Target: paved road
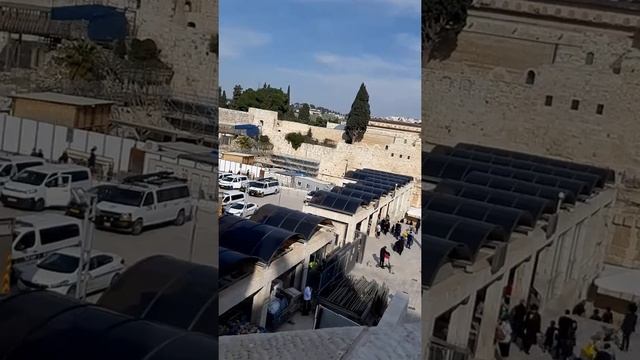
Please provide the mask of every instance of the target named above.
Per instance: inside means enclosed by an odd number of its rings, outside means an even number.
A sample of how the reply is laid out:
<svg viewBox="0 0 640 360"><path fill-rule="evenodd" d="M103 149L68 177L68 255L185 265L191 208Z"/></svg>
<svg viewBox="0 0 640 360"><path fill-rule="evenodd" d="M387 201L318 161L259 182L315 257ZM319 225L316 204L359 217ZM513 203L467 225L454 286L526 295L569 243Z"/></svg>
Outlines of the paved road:
<svg viewBox="0 0 640 360"><path fill-rule="evenodd" d="M304 204L304 198L307 192L303 190L282 187L280 193L266 196L264 197L257 197L249 196L249 202L255 203L259 206L266 204L272 204L281 206L286 207L292 209L301 211Z"/></svg>
<svg viewBox="0 0 640 360"><path fill-rule="evenodd" d="M150 256L160 254L173 256L182 259L189 260L190 248L190 241L193 222L186 222L181 228L170 224L165 226L147 229L141 234L137 236L100 230L95 230L94 249L102 251L115 253L123 257L127 265L131 265L140 260ZM193 261L209 265L217 265L217 250L218 246L217 239L217 223L213 206L207 207L200 206L198 211ZM36 214L38 213L13 209L0 206L0 218ZM62 211L52 210L44 211L62 213Z"/></svg>

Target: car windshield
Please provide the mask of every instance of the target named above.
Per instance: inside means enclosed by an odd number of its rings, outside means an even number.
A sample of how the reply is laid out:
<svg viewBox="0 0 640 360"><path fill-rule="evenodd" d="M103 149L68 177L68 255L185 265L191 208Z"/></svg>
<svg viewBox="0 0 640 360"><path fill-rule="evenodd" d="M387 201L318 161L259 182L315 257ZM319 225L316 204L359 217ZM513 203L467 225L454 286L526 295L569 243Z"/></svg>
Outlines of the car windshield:
<svg viewBox="0 0 640 360"><path fill-rule="evenodd" d="M236 209L240 210L244 208L244 204L242 203L235 203L231 205L230 206L231 209Z"/></svg>
<svg viewBox="0 0 640 360"><path fill-rule="evenodd" d="M11 163L3 163L5 164L1 164L0 175L2 177L7 177L11 175L12 165Z"/></svg>
<svg viewBox="0 0 640 360"><path fill-rule="evenodd" d="M139 207L143 199L144 193L140 191L120 188L114 187L104 194L103 201L130 206Z"/></svg>
<svg viewBox="0 0 640 360"><path fill-rule="evenodd" d="M230 176L226 176L221 179L223 181L233 181L233 178Z"/></svg>
<svg viewBox="0 0 640 360"><path fill-rule="evenodd" d="M54 253L46 258L37 265L39 268L50 271L62 273L71 273L75 272L78 268L79 264L79 258L74 256L63 254L58 253Z"/></svg>
<svg viewBox="0 0 640 360"><path fill-rule="evenodd" d="M47 174L31 170L24 170L13 177L12 181L19 183L21 183L38 186L42 184L45 180L47 178Z"/></svg>

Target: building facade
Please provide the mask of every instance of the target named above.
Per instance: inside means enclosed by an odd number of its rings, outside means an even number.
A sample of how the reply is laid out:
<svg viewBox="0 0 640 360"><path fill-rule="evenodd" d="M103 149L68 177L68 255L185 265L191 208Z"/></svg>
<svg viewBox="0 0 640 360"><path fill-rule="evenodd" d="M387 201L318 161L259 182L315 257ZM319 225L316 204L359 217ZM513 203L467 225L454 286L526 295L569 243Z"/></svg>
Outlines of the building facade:
<svg viewBox="0 0 640 360"><path fill-rule="evenodd" d="M640 17L627 3L601 1L594 5L581 0L562 3L514 0L483 0L474 2L464 30L459 37L457 49L447 61L430 61L423 71L423 119L428 130L424 135L425 147L435 144L454 144L461 141L501 147L614 168L618 174L618 197L613 217L614 235L607 253L607 262L625 266L640 267L640 245L637 228L640 218L639 199L640 153L637 146L640 139L638 116L640 105L634 98L640 87L640 62L637 29Z"/></svg>

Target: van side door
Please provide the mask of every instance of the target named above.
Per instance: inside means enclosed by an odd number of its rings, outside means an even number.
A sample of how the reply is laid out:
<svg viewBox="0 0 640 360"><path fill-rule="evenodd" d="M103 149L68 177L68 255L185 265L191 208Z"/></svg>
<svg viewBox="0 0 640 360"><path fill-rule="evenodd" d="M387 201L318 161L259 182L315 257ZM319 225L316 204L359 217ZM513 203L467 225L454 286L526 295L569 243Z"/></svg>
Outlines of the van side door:
<svg viewBox="0 0 640 360"><path fill-rule="evenodd" d="M52 226L52 227L40 229L39 233L40 237L41 250L44 255L54 251L73 246L79 245L80 241L80 228L78 224L66 224L64 225Z"/></svg>
<svg viewBox="0 0 640 360"><path fill-rule="evenodd" d="M66 206L70 203L71 199L71 175L61 175L54 176L50 179L45 182L45 206Z"/></svg>
<svg viewBox="0 0 640 360"><path fill-rule="evenodd" d="M143 222L146 224L155 224L161 221L158 215L158 205L157 207L155 196L153 191L149 191L144 196L141 208L142 212Z"/></svg>

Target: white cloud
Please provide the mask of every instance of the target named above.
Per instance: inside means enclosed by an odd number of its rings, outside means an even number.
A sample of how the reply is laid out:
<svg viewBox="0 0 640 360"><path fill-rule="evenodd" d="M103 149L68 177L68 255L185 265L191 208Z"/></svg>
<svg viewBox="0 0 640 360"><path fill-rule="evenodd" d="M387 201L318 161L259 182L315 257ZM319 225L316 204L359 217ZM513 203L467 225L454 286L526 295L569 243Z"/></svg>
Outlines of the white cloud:
<svg viewBox="0 0 640 360"><path fill-rule="evenodd" d="M342 4L350 2L353 3L366 4L370 4L373 2L390 6L393 10L410 11L415 11L419 17L421 6L420 0L292 0L293 2L298 3L333 3Z"/></svg>
<svg viewBox="0 0 640 360"><path fill-rule="evenodd" d="M405 73L414 71L414 67L408 66L401 63L394 63L377 56L365 54L361 56L346 56L328 52L314 54L314 58L317 63L324 66L333 72L366 74L373 73ZM415 67L416 71L419 71L419 67Z"/></svg>
<svg viewBox="0 0 640 360"><path fill-rule="evenodd" d="M243 56L250 50L267 45L271 42L271 35L264 33L255 31L251 29L238 27L222 27L220 30L220 56L222 59L227 58L235 58Z"/></svg>

